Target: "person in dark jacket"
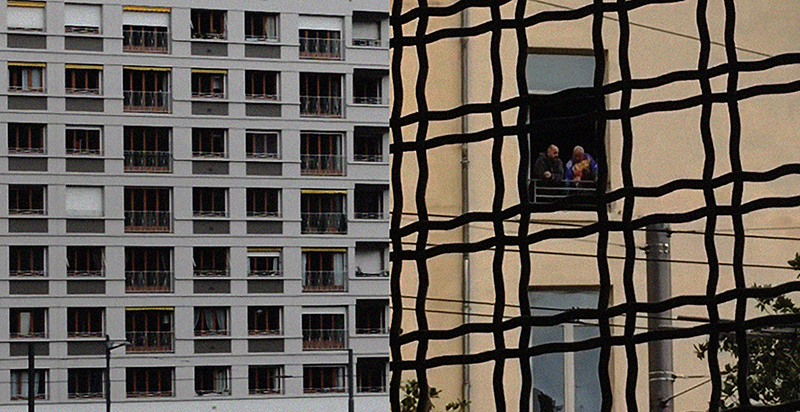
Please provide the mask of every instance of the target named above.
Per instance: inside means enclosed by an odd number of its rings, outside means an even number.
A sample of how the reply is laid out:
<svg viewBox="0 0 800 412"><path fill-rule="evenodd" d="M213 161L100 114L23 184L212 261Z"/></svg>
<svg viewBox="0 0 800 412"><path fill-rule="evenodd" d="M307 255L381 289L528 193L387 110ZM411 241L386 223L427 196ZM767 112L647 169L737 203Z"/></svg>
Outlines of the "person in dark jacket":
<svg viewBox="0 0 800 412"><path fill-rule="evenodd" d="M563 184L564 176L564 168L561 159L558 157L559 151L558 147L554 145L550 145L548 148L546 153L540 153L539 157L534 164L533 169L533 178L539 180L538 184L544 186L560 186Z"/></svg>

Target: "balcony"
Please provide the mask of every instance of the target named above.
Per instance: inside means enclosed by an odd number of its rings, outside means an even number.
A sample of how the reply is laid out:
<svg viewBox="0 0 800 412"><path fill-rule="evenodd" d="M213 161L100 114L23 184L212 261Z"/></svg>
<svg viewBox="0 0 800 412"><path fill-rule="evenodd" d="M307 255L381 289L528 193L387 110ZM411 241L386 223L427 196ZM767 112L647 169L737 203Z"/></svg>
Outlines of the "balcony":
<svg viewBox="0 0 800 412"><path fill-rule="evenodd" d="M162 173L171 171L171 153L167 151L124 151L124 170L127 172L141 172Z"/></svg>
<svg viewBox="0 0 800 412"><path fill-rule="evenodd" d="M132 332L126 332L126 340L132 344L126 348L126 352L146 352L150 353L165 352L173 352L174 332L170 331L166 332L150 331L134 331Z"/></svg>
<svg viewBox="0 0 800 412"><path fill-rule="evenodd" d="M136 28L128 26L123 26L123 52L153 53L170 53L169 46L170 34L165 28L153 27L144 27Z"/></svg>
<svg viewBox="0 0 800 412"><path fill-rule="evenodd" d="M326 117L342 117L342 98L337 96L300 96L300 114L303 116Z"/></svg>
<svg viewBox="0 0 800 412"><path fill-rule="evenodd" d="M563 200L565 202L563 208L571 210L592 210L596 204L596 200L597 182L591 181L568 181L558 182L555 184L534 179L529 179L529 189L530 201L535 204L548 204Z"/></svg>
<svg viewBox="0 0 800 412"><path fill-rule="evenodd" d="M301 154L301 173L304 175L344 175L344 155L328 154Z"/></svg>
<svg viewBox="0 0 800 412"><path fill-rule="evenodd" d="M347 234L347 219L345 214L341 212L324 213L310 212L305 212L301 214L302 223L301 230L301 234Z"/></svg>
<svg viewBox="0 0 800 412"><path fill-rule="evenodd" d="M327 270L320 270L316 271L310 270L305 270L304 275L303 292L340 292L345 291L345 273Z"/></svg>
<svg viewBox="0 0 800 412"><path fill-rule="evenodd" d="M123 112L144 112L167 113L171 112L171 93L168 91L139 91L127 90L123 92Z"/></svg>
<svg viewBox="0 0 800 412"><path fill-rule="evenodd" d="M167 211L125 211L125 232L132 233L167 233L171 231L171 212Z"/></svg>
<svg viewBox="0 0 800 412"><path fill-rule="evenodd" d="M345 341L346 329L303 329L303 350L328 350L345 349Z"/></svg>
<svg viewBox="0 0 800 412"><path fill-rule="evenodd" d="M300 37L299 57L309 59L317 59L338 60L342 60L342 40L338 38L308 37ZM332 33L331 37L339 36L338 32L323 32L326 33Z"/></svg>
<svg viewBox="0 0 800 412"><path fill-rule="evenodd" d="M171 280L173 276L172 271L161 271L155 270L151 271L141 270L125 271L126 281L126 292L139 293L167 293L172 292L172 284Z"/></svg>

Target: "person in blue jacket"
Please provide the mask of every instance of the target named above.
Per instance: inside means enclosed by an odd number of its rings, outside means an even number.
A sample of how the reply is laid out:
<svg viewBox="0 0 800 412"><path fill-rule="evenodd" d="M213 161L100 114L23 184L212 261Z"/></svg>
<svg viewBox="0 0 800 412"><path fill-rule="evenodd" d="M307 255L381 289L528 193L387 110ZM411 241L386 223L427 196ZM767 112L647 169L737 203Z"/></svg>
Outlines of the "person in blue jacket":
<svg viewBox="0 0 800 412"><path fill-rule="evenodd" d="M584 150L581 146L574 146L572 158L566 164L565 176L567 181L596 181L598 173L598 166L596 161L588 154Z"/></svg>

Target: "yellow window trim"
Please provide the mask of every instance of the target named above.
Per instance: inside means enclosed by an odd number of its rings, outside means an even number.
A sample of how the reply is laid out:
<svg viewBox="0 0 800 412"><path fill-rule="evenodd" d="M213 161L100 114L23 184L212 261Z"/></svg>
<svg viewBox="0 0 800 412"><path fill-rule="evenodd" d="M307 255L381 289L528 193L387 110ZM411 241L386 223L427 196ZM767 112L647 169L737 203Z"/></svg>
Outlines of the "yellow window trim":
<svg viewBox="0 0 800 412"><path fill-rule="evenodd" d="M8 66L25 67L42 67L42 68L46 67L46 63L30 62L8 62Z"/></svg>
<svg viewBox="0 0 800 412"><path fill-rule="evenodd" d="M307 189L303 189L302 191L301 189L301 194L347 194L347 190L321 190Z"/></svg>
<svg viewBox="0 0 800 412"><path fill-rule="evenodd" d="M132 6L123 6L123 11L151 12L160 13L170 13L172 8L166 7L159 7L137 6Z"/></svg>
<svg viewBox="0 0 800 412"><path fill-rule="evenodd" d="M80 69L99 70L103 70L103 66L101 65L96 65L74 64L65 64L65 68L68 69Z"/></svg>
<svg viewBox="0 0 800 412"><path fill-rule="evenodd" d="M8 6L17 7L23 7L44 8L45 6L45 2L31 1L9 0L7 3Z"/></svg>
<svg viewBox="0 0 800 412"><path fill-rule="evenodd" d="M344 248L302 248L302 252L331 252L346 253L348 249Z"/></svg>
<svg viewBox="0 0 800 412"><path fill-rule="evenodd" d="M174 311L174 307L129 307L124 309L126 310L124 311L146 311L155 310L170 311Z"/></svg>
<svg viewBox="0 0 800 412"><path fill-rule="evenodd" d="M266 253L275 252L279 252L282 250L279 248L266 248L252 247L248 247L247 250L248 253Z"/></svg>
<svg viewBox="0 0 800 412"><path fill-rule="evenodd" d="M171 71L171 68L167 67L162 67L142 66L123 66L123 69L128 70L149 71L163 71L167 72Z"/></svg>
<svg viewBox="0 0 800 412"><path fill-rule="evenodd" d="M221 74L225 75L227 74L227 70L221 69L192 69L191 72L194 73L215 74Z"/></svg>

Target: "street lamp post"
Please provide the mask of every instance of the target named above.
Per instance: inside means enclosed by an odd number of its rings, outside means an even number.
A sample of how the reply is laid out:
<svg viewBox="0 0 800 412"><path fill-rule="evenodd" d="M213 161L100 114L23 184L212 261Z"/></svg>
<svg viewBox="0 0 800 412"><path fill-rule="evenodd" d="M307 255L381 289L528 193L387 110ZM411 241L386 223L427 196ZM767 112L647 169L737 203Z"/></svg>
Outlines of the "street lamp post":
<svg viewBox="0 0 800 412"><path fill-rule="evenodd" d="M131 345L131 343L127 341L111 341L109 335L105 334L105 354L106 358L105 379L105 388L106 408L106 412L111 412L111 390L110 367L111 351L117 348Z"/></svg>

